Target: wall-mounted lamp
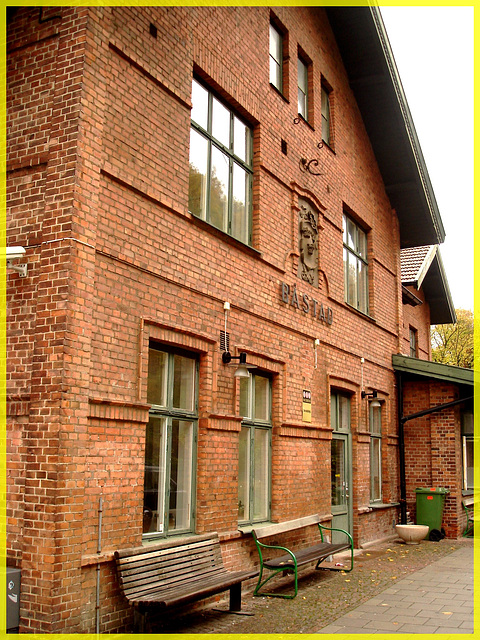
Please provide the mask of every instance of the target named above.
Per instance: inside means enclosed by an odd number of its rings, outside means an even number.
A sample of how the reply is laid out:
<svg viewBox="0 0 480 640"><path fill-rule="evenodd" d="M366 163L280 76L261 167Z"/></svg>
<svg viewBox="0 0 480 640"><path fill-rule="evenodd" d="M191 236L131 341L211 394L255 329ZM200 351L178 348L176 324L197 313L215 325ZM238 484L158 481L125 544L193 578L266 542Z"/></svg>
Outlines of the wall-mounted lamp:
<svg viewBox="0 0 480 640"><path fill-rule="evenodd" d="M247 356L246 352L242 352L237 356L232 356L229 351L225 351L222 355L222 362L225 364L230 364L232 360L239 360L239 363L234 375L235 377L240 378L246 378L250 376L248 369L251 368L255 368L255 365L251 365L247 364L246 360Z"/></svg>
<svg viewBox="0 0 480 640"><path fill-rule="evenodd" d="M26 277L27 273L28 265L26 264L21 265L13 264L12 261L13 260L21 258L25 255L25 248L21 246L13 246L9 247L6 247L6 266L11 269L17 272L20 277Z"/></svg>
<svg viewBox="0 0 480 640"><path fill-rule="evenodd" d="M382 405L381 404L377 398L377 392L378 391L374 390L370 393L368 393L362 390L361 395L362 399L369 398L373 398L373 400L370 404L371 407L379 407Z"/></svg>

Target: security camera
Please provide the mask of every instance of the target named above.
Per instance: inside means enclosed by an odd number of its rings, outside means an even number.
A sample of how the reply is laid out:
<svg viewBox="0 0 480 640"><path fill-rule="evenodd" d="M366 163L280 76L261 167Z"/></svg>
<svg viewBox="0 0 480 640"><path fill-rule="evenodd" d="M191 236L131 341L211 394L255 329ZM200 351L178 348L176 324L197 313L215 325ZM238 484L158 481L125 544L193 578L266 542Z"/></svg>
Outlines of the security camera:
<svg viewBox="0 0 480 640"><path fill-rule="evenodd" d="M13 265L12 260L24 257L26 251L24 247L20 246L14 246L10 247L6 247L6 266L11 269L17 272L20 277L27 277L27 264L22 265L14 264Z"/></svg>
<svg viewBox="0 0 480 640"><path fill-rule="evenodd" d="M6 256L7 260L21 258L24 256L26 251L24 247L20 246L12 246L10 247L6 247Z"/></svg>

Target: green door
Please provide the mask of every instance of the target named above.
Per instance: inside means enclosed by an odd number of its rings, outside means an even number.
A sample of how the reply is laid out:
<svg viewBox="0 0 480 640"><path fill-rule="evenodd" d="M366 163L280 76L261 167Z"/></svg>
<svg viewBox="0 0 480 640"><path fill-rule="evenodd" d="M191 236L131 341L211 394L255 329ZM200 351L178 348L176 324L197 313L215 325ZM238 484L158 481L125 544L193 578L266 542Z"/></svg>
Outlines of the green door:
<svg viewBox="0 0 480 640"><path fill-rule="evenodd" d="M332 527L344 529L352 535L352 505L351 478L352 474L351 453L350 412L350 397L339 393L332 393L331 414L333 431L331 445L331 495ZM346 536L336 533L333 537L332 542L342 542Z"/></svg>

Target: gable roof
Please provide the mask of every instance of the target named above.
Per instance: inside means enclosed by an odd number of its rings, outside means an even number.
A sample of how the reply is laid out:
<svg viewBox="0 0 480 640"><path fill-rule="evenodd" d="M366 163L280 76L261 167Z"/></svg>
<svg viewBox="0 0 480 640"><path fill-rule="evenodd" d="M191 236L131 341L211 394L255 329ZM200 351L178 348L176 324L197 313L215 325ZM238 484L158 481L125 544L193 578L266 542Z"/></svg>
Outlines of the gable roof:
<svg viewBox="0 0 480 640"><path fill-rule="evenodd" d="M378 7L325 7L326 12L340 51L348 77L365 125L390 201L398 216L400 228L401 248L441 244L445 238L445 232L422 152L380 11Z"/></svg>
<svg viewBox="0 0 480 640"><path fill-rule="evenodd" d="M422 288L430 308L430 324L447 324L456 322L456 316L454 307L438 245L406 248L401 250L401 278L403 287L413 286L418 290Z"/></svg>

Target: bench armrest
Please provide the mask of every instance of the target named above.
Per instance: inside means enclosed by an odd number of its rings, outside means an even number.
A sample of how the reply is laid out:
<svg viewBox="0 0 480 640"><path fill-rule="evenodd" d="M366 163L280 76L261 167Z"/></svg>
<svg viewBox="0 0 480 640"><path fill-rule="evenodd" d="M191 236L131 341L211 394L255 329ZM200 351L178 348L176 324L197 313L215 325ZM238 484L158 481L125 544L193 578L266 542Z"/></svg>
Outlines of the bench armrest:
<svg viewBox="0 0 480 640"><path fill-rule="evenodd" d="M261 564L263 565L263 559L262 548L269 549L277 549L283 551L287 553L291 556L293 561L296 567L296 558L293 552L289 549L283 546L277 545L269 545L265 543L260 542L256 537L254 533L253 534L254 540L256 544L260 559Z"/></svg>
<svg viewBox="0 0 480 640"><path fill-rule="evenodd" d="M328 527L319 523L318 524L318 525L320 532L322 542L325 542L324 537L324 530L333 532L334 531L344 533L349 541L351 549L353 550L353 539L350 533L343 529L338 528Z"/></svg>

